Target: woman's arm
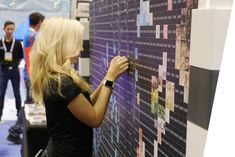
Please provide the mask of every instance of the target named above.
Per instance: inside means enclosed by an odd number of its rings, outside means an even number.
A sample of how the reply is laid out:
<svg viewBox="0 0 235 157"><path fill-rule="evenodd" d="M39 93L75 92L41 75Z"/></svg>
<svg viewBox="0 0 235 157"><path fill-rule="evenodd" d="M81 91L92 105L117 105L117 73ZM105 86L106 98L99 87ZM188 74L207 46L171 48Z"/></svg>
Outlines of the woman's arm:
<svg viewBox="0 0 235 157"><path fill-rule="evenodd" d="M76 117L81 121L89 126L94 127L99 127L102 122L104 118L109 101L110 96L112 92L112 88L106 86L100 85L97 90L96 100L93 107L91 104L83 95L84 94L80 94L77 96L69 103L68 108L72 114ZM126 57L115 56L111 62L107 73L105 79L115 82L116 79L123 73L128 69L128 61Z"/></svg>
<svg viewBox="0 0 235 157"><path fill-rule="evenodd" d="M91 95L91 97L90 95L91 100L93 106L97 100L97 99L102 88L101 89L102 85L103 80L102 80L98 87L96 89Z"/></svg>

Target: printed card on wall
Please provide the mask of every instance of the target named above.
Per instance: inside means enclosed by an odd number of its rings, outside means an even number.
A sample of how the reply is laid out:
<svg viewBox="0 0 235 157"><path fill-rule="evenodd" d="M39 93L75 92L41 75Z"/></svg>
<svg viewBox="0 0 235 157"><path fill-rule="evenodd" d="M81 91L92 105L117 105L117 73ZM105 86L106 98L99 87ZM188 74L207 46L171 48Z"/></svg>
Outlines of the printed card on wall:
<svg viewBox="0 0 235 157"><path fill-rule="evenodd" d="M158 123L157 119L154 119L154 128L158 128Z"/></svg>
<svg viewBox="0 0 235 157"><path fill-rule="evenodd" d="M190 46L188 41L182 40L176 40L175 58L175 68L177 69L184 70L188 71L189 69L189 46Z"/></svg>
<svg viewBox="0 0 235 157"><path fill-rule="evenodd" d="M150 13L150 5L149 1L144 1L140 0L140 14L137 15L137 27L144 26L152 26L153 24L153 15L154 14Z"/></svg>
<svg viewBox="0 0 235 157"><path fill-rule="evenodd" d="M140 15L137 15L136 22L136 26L139 27L141 23L142 18L141 20Z"/></svg>
<svg viewBox="0 0 235 157"><path fill-rule="evenodd" d="M163 84L162 79L158 78L158 91L161 92L162 92Z"/></svg>
<svg viewBox="0 0 235 157"><path fill-rule="evenodd" d="M116 54L116 46L114 38L113 41L113 54Z"/></svg>
<svg viewBox="0 0 235 157"><path fill-rule="evenodd" d="M101 57L103 61L102 67L105 69L107 69L108 66L107 63L106 55L105 57Z"/></svg>
<svg viewBox="0 0 235 157"><path fill-rule="evenodd" d="M176 45L175 52L175 67L176 69L180 69L180 65L181 55L181 40L176 40L176 44L174 45Z"/></svg>
<svg viewBox="0 0 235 157"><path fill-rule="evenodd" d="M163 25L163 37L164 39L168 39L168 25Z"/></svg>
<svg viewBox="0 0 235 157"><path fill-rule="evenodd" d="M137 105L140 105L140 93L138 91L137 96Z"/></svg>
<svg viewBox="0 0 235 157"><path fill-rule="evenodd" d="M136 150L136 156L139 157L145 157L145 144L142 139L143 133L142 134L142 130L143 129L139 128L139 145Z"/></svg>
<svg viewBox="0 0 235 157"><path fill-rule="evenodd" d="M165 120L165 110L164 106L160 105L158 107L158 118L163 119L161 120Z"/></svg>
<svg viewBox="0 0 235 157"><path fill-rule="evenodd" d="M180 79L179 83L180 85L185 87L189 87L189 72L187 71L180 70Z"/></svg>
<svg viewBox="0 0 235 157"><path fill-rule="evenodd" d="M137 36L139 39L140 35L140 26L137 26Z"/></svg>
<svg viewBox="0 0 235 157"><path fill-rule="evenodd" d="M187 0L186 5L188 6L186 7L192 8L193 6L193 0Z"/></svg>
<svg viewBox="0 0 235 157"><path fill-rule="evenodd" d="M163 67L167 67L167 52L163 52L163 61L162 59L163 65L162 63Z"/></svg>
<svg viewBox="0 0 235 157"><path fill-rule="evenodd" d="M161 145L162 143L162 134L161 130L158 129L157 132L157 139L159 144Z"/></svg>
<svg viewBox="0 0 235 157"><path fill-rule="evenodd" d="M135 69L135 81L138 82L138 71L139 70Z"/></svg>
<svg viewBox="0 0 235 157"><path fill-rule="evenodd" d="M165 122L170 123L170 110L167 108L165 108Z"/></svg>
<svg viewBox="0 0 235 157"><path fill-rule="evenodd" d="M150 6L149 5L149 1L144 1L143 4L144 8L143 13L143 26L145 26L150 25L150 21L148 20L150 19L149 16L149 12L150 14L149 10Z"/></svg>
<svg viewBox="0 0 235 157"><path fill-rule="evenodd" d="M141 157L145 157L145 142L142 142L142 148Z"/></svg>
<svg viewBox="0 0 235 157"><path fill-rule="evenodd" d="M154 142L154 157L158 157L158 143L155 139Z"/></svg>
<svg viewBox="0 0 235 157"><path fill-rule="evenodd" d="M189 87L187 86L185 87L184 88L184 102L187 103L188 103L189 95Z"/></svg>
<svg viewBox="0 0 235 157"><path fill-rule="evenodd" d="M181 40L187 40L188 35L186 34L188 33L187 29L187 25L183 24L180 25L181 33Z"/></svg>
<svg viewBox="0 0 235 157"><path fill-rule="evenodd" d="M181 32L180 25L178 23L176 26L176 40L181 40Z"/></svg>
<svg viewBox="0 0 235 157"><path fill-rule="evenodd" d="M187 26L184 24L177 24L176 27L176 39L179 40L186 40L187 38Z"/></svg>
<svg viewBox="0 0 235 157"><path fill-rule="evenodd" d="M141 157L142 149L142 130L143 129L139 128L139 144L137 148L136 149L136 155L137 157ZM140 131L140 129L141 129L141 130ZM141 135L140 136L140 134L141 134Z"/></svg>
<svg viewBox="0 0 235 157"><path fill-rule="evenodd" d="M163 133L164 135L165 133L165 120L159 117L158 116L157 123L157 129ZM165 115L165 112L163 109L164 113ZM165 116L162 117L165 118Z"/></svg>
<svg viewBox="0 0 235 157"><path fill-rule="evenodd" d="M152 76L151 79L151 111L154 115L154 117L157 117L158 109L158 80L156 76Z"/></svg>
<svg viewBox="0 0 235 157"><path fill-rule="evenodd" d="M160 25L156 25L156 39L160 39L160 35L161 31L160 29Z"/></svg>
<svg viewBox="0 0 235 157"><path fill-rule="evenodd" d="M189 47L190 45L188 41L183 40L182 42L181 40L181 51L180 55L181 59L180 69L183 70L184 70L188 71L189 69Z"/></svg>
<svg viewBox="0 0 235 157"><path fill-rule="evenodd" d="M135 48L134 51L134 55L136 60L138 60L138 48Z"/></svg>
<svg viewBox="0 0 235 157"><path fill-rule="evenodd" d="M144 9L145 7L144 12L146 12L146 14L150 12L150 5L149 1L145 1L143 2L144 4Z"/></svg>
<svg viewBox="0 0 235 157"><path fill-rule="evenodd" d="M159 78L163 80L166 80L166 67L165 67L161 65L159 65Z"/></svg>
<svg viewBox="0 0 235 157"><path fill-rule="evenodd" d="M181 11L181 24L185 24L189 25L190 23L191 14L191 10L187 8L182 8Z"/></svg>
<svg viewBox="0 0 235 157"><path fill-rule="evenodd" d="M165 120L159 117L156 119L154 119L154 128L156 128L164 134L165 134ZM165 116L164 117L165 119Z"/></svg>
<svg viewBox="0 0 235 157"><path fill-rule="evenodd" d="M142 139L143 133L142 132L142 128L139 128L139 145L142 145Z"/></svg>
<svg viewBox="0 0 235 157"><path fill-rule="evenodd" d="M148 25L152 26L153 24L153 13L149 13L148 16L149 21L148 19L149 22Z"/></svg>
<svg viewBox="0 0 235 157"><path fill-rule="evenodd" d="M166 100L165 104L166 108L167 108L171 111L174 111L174 98L175 84L173 82L167 81L166 82Z"/></svg>
<svg viewBox="0 0 235 157"><path fill-rule="evenodd" d="M140 0L140 4L139 2L140 6L140 14L143 14L145 8L143 0Z"/></svg>
<svg viewBox="0 0 235 157"><path fill-rule="evenodd" d="M173 0L168 0L168 11L171 11L173 8Z"/></svg>

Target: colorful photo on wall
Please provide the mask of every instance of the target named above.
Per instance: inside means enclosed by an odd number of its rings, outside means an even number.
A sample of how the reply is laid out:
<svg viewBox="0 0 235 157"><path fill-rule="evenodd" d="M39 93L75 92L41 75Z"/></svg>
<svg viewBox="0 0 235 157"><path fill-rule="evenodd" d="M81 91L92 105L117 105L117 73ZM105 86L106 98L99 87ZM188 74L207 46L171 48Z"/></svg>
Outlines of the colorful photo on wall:
<svg viewBox="0 0 235 157"><path fill-rule="evenodd" d="M188 24L186 25L190 24L191 12L191 10L187 8L182 8L181 11L181 24Z"/></svg>
<svg viewBox="0 0 235 157"><path fill-rule="evenodd" d="M176 39L179 40L186 40L187 38L187 28L185 24L177 24L176 27Z"/></svg>
<svg viewBox="0 0 235 157"><path fill-rule="evenodd" d="M164 134L165 134L165 120L159 117L158 116L158 121L157 119L158 124L158 128L156 128Z"/></svg>
<svg viewBox="0 0 235 157"><path fill-rule="evenodd" d="M169 109L170 111L174 111L174 98L175 84L173 82L167 81L166 82L166 96L165 107Z"/></svg>
<svg viewBox="0 0 235 157"><path fill-rule="evenodd" d="M189 46L190 46L188 41L184 40L176 40L175 56L175 67L176 69L188 71L189 69Z"/></svg>
<svg viewBox="0 0 235 157"><path fill-rule="evenodd" d="M165 120L165 107L161 105L159 105L158 108L158 118L162 118L161 119Z"/></svg>
<svg viewBox="0 0 235 157"><path fill-rule="evenodd" d="M193 0L187 0L186 5L188 8L192 8L193 6Z"/></svg>
<svg viewBox="0 0 235 157"><path fill-rule="evenodd" d="M136 150L136 156L139 157L145 157L145 144L142 139L143 135L142 128L139 128L139 144Z"/></svg>
<svg viewBox="0 0 235 157"><path fill-rule="evenodd" d="M136 153L138 154L135 156L140 157L145 157L145 144L146 143L142 142L141 146L137 148Z"/></svg>
<svg viewBox="0 0 235 157"><path fill-rule="evenodd" d="M160 118L159 116L157 119L154 119L154 128L156 128L162 132L164 135L165 133L165 120Z"/></svg>
<svg viewBox="0 0 235 157"><path fill-rule="evenodd" d="M154 115L155 119L157 117L158 109L158 78L156 76L152 76L151 79L151 111Z"/></svg>
<svg viewBox="0 0 235 157"><path fill-rule="evenodd" d="M181 57L183 60L180 67L180 70L184 70L188 71L189 69L189 55L190 43L188 41L184 40L182 41L181 42Z"/></svg>
<svg viewBox="0 0 235 157"><path fill-rule="evenodd" d="M189 72L187 71L180 70L180 78L179 83L181 86L188 87L189 85Z"/></svg>

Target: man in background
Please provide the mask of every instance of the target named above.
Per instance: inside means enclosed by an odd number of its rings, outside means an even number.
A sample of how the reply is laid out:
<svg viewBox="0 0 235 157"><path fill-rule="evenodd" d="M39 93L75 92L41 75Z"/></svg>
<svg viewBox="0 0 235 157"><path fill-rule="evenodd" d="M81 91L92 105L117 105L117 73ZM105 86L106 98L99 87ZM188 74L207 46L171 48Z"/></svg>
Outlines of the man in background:
<svg viewBox="0 0 235 157"><path fill-rule="evenodd" d="M29 104L33 103L33 101L30 95L30 83L29 79L30 67L30 56L29 54L36 36L36 35L40 28L41 24L43 21L45 17L40 13L36 12L29 14L29 19L30 27L28 31L26 33L24 39L24 54L25 62L24 75L24 79L26 87L26 97L25 104Z"/></svg>
<svg viewBox="0 0 235 157"><path fill-rule="evenodd" d="M14 22L10 21L6 21L3 29L5 32L5 36L0 41L0 122L4 105L4 100L6 92L8 81L9 80L11 80L12 85L15 99L15 103L17 112L17 116L19 114L21 107L20 85L20 74L18 66L20 62L23 57L23 51L21 43L13 37L14 29L15 31L15 26Z"/></svg>
<svg viewBox="0 0 235 157"><path fill-rule="evenodd" d="M29 62L30 64L30 51L33 45L33 43L42 23L45 17L45 16L40 13L36 12L29 14L29 21L30 27L28 31L26 33L24 37L24 55L25 63L24 74L24 78L26 89L26 99L24 103L25 104L32 104L33 102L32 98L30 94L30 82L29 77L30 67ZM21 108L18 118L16 122L9 130L9 134L7 138L8 140L17 144L23 143L22 142L22 138L21 140L20 135L23 131L22 129L23 123L23 108Z"/></svg>

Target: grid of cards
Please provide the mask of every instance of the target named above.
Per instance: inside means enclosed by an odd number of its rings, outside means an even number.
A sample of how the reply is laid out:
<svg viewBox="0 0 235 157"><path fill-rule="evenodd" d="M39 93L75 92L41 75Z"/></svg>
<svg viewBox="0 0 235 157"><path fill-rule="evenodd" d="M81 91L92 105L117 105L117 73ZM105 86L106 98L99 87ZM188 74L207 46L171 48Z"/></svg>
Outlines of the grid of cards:
<svg viewBox="0 0 235 157"><path fill-rule="evenodd" d="M112 95L105 119L101 128L94 130L94 156L111 156L115 157L122 156L152 157L165 156L181 157L186 155L187 108L188 100L190 39L191 9L197 7L197 0L125 0L97 0L91 2L90 12L91 48L91 80L93 88L97 87L104 76L113 57L117 55L127 56L130 61L130 69L118 79Z"/></svg>

